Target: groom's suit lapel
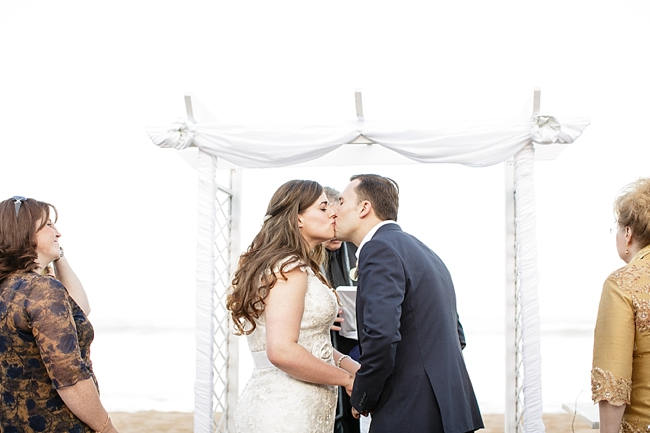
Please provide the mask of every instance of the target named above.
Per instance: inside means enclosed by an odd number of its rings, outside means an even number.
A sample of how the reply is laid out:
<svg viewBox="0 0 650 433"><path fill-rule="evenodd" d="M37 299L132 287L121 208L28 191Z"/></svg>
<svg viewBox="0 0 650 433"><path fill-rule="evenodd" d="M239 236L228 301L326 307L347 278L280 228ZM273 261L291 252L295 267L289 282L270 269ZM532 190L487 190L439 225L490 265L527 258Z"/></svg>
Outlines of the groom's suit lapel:
<svg viewBox="0 0 650 433"><path fill-rule="evenodd" d="M368 242L368 243L375 239L380 238L387 235L391 232L400 232L402 231L399 225L395 223L387 224L379 228L373 236ZM358 283L357 292L358 294L357 299L359 298L359 294L364 290L360 276L362 271L363 263L360 256L363 249L363 247L359 253L359 258L358 258L354 273ZM357 324L357 332L362 329L363 324L361 323L363 314L359 310L363 308L362 304L357 303L357 312L356 316ZM373 296L368 293L364 293L364 296Z"/></svg>
<svg viewBox="0 0 650 433"><path fill-rule="evenodd" d="M368 242L370 242L375 239L382 237L389 234L391 232L400 232L402 231L399 225L395 223L391 223L381 226L376 232L373 236ZM364 264L361 261L361 255L359 252L359 259L357 263L357 269Z"/></svg>
<svg viewBox="0 0 650 433"><path fill-rule="evenodd" d="M402 231L399 225L395 223L391 223L381 226L376 232L373 236L368 242L388 235L389 237L391 232L402 232ZM361 286L360 276L362 271L363 263L361 259L361 251L363 251L363 247L359 253L359 256L355 271L355 276L359 283L358 291L363 289Z"/></svg>

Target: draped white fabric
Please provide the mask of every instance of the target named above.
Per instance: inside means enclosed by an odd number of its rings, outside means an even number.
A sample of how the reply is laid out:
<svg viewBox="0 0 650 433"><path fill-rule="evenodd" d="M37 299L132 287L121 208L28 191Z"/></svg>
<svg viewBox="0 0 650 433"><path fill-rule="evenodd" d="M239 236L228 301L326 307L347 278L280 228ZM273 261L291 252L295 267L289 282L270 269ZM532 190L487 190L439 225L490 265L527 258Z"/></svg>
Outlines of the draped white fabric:
<svg viewBox="0 0 650 433"><path fill-rule="evenodd" d="M184 122L178 122L167 128L153 128L148 131L153 143L160 147L180 149L195 146L204 152L224 159L238 166L248 168L276 167L302 163L321 157L352 141L362 135L378 145L383 146L416 162L429 163L457 163L472 166L487 166L499 163L511 157L526 144L532 142L540 144L572 143L582 132L589 122L580 120L567 124L561 124L552 116L538 116L528 121L504 125L483 126L478 128L448 131L401 129L393 129L364 122L357 122L339 126L304 128L289 130L257 129Z"/></svg>
<svg viewBox="0 0 650 433"><path fill-rule="evenodd" d="M545 429L542 419L543 408L541 374L540 325L539 313L537 263L536 222L534 176L534 163L535 153L532 145L527 145L514 156L515 226L516 248L515 254L516 272L516 283L519 288L522 323L523 387L525 408L523 417L524 421L523 433L544 433Z"/></svg>

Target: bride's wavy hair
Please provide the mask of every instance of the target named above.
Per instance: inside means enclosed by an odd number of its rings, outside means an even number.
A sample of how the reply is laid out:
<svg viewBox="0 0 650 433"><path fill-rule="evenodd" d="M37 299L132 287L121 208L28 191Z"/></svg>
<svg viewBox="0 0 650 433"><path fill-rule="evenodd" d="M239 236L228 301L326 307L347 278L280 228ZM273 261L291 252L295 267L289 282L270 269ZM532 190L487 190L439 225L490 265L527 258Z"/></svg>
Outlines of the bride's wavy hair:
<svg viewBox="0 0 650 433"><path fill-rule="evenodd" d="M256 327L255 319L259 318L264 311L266 298L278 279L278 273L286 280L285 272L288 267L297 262L306 264L324 284L329 285L321 273L320 268L324 255L322 244L312 250L301 234L298 225L298 216L313 204L323 192L323 187L317 182L306 180L292 180L280 186L271 199L265 215L263 226L239 261L226 302L226 307L230 312L237 335L252 333ZM281 264L280 269L276 268L284 258L290 258Z"/></svg>
<svg viewBox="0 0 650 433"><path fill-rule="evenodd" d="M56 208L48 203L35 200L30 198L15 197L0 202L0 283L12 273L20 271L30 271L37 268L36 233L44 227L50 218L51 209L57 219L57 213Z"/></svg>

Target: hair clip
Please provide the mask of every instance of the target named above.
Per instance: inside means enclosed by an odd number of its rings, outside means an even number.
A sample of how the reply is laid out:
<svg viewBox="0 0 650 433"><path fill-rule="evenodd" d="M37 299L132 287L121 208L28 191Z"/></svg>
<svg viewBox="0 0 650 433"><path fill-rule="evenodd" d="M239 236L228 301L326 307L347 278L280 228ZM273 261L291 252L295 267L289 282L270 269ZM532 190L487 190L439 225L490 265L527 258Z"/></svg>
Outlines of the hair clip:
<svg viewBox="0 0 650 433"><path fill-rule="evenodd" d="M16 217L18 217L19 212L21 205L23 201L27 200L25 197L21 196L13 196L12 199L14 200L15 212Z"/></svg>

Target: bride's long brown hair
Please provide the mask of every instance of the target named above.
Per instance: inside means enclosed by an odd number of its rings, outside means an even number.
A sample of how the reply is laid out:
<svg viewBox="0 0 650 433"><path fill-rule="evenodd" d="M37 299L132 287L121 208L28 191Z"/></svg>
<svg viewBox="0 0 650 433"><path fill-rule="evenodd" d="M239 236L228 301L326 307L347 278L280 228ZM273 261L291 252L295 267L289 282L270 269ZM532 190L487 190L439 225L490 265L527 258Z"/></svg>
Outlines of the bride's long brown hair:
<svg viewBox="0 0 650 433"><path fill-rule="evenodd" d="M313 251L298 229L298 216L313 204L323 192L323 187L317 182L306 180L292 180L280 186L271 199L267 209L262 228L246 251L240 258L238 268L232 281L231 290L226 301L226 306L230 313L238 335L252 333L256 327L255 319L259 318L264 311L266 298L278 279L277 272L286 280L285 270L292 264L299 262L307 265L324 284L329 285L321 273L319 266L324 255L323 247L319 244ZM279 269L274 269L286 258Z"/></svg>

